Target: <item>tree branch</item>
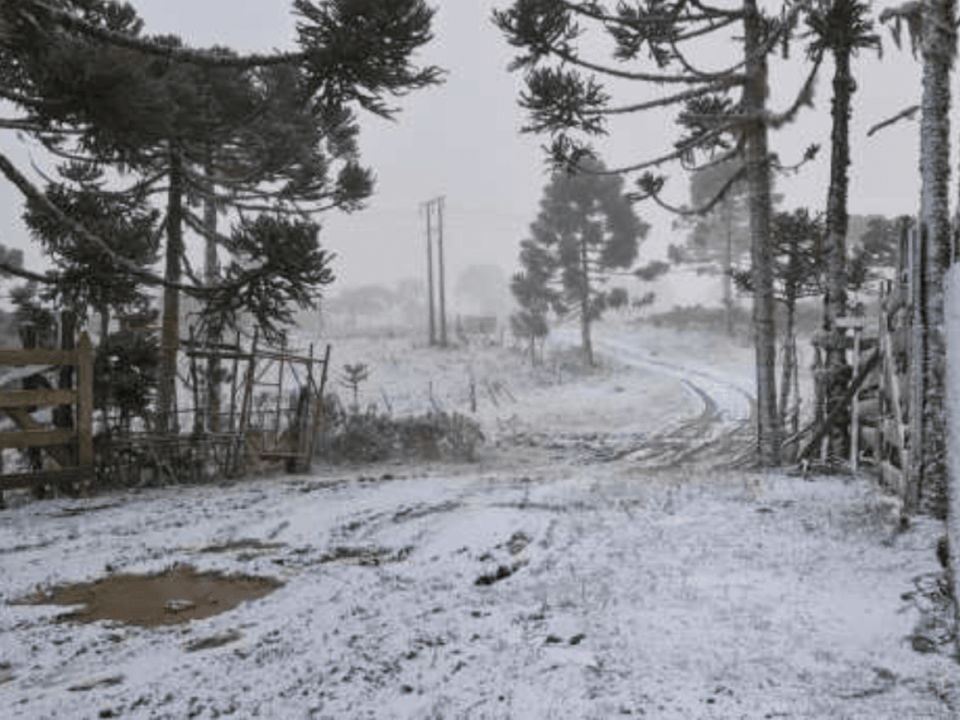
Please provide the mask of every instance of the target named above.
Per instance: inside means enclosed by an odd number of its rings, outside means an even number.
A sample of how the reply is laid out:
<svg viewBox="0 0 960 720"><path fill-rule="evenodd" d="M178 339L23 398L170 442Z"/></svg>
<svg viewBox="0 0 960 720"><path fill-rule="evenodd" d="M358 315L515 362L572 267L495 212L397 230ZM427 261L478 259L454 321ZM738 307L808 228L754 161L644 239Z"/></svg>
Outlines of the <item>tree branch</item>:
<svg viewBox="0 0 960 720"><path fill-rule="evenodd" d="M877 132L902 120L907 119L912 120L919 109L921 105L912 105L893 116L872 126L867 132L867 137L871 136Z"/></svg>
<svg viewBox="0 0 960 720"><path fill-rule="evenodd" d="M107 242L67 215L55 205L18 170L3 153L0 153L0 173L7 177L28 200L36 203L79 238L91 244L105 257L148 285L167 287L193 295L203 294L203 289L169 282L114 252Z"/></svg>
<svg viewBox="0 0 960 720"><path fill-rule="evenodd" d="M678 144L677 149L672 152L650 160L633 165L612 169L598 170L577 165L577 171L587 173L601 175L619 175L632 173L652 167L656 167L671 161L681 159L692 150L704 142L719 136L733 128L733 125L724 125L694 139Z"/></svg>
<svg viewBox="0 0 960 720"><path fill-rule="evenodd" d="M801 107L805 106L812 107L817 76L822 60L822 56L817 58L803 85L798 93L792 106L782 113L778 114L767 113L763 120L769 128L778 129L791 122L795 119Z"/></svg>
<svg viewBox="0 0 960 720"><path fill-rule="evenodd" d="M0 270L14 276L19 277L34 282L45 284L58 284L60 280L59 274L54 272L50 272L43 274L39 274L10 264L9 262L0 260Z"/></svg>
<svg viewBox="0 0 960 720"><path fill-rule="evenodd" d="M32 5L45 13L60 26L105 43L172 60L208 66L244 68L283 64L296 64L307 58L308 54L303 52L276 54L271 55L251 54L240 56L227 55L215 50L197 50L189 48L160 45L151 40L137 37L130 34L111 30L87 21L67 11L39 0L23 0L17 5ZM2 3L0 7L0 13L10 11L10 3ZM19 7L12 12L25 13ZM309 55L314 55L316 51L312 51Z"/></svg>
<svg viewBox="0 0 960 720"><path fill-rule="evenodd" d="M631 72L618 70L604 66L585 60L566 50L558 48L551 48L551 52L566 62L601 74L622 79L665 84L672 83L694 85L714 81L680 75L669 75ZM737 76L737 79L742 82L745 78Z"/></svg>
<svg viewBox="0 0 960 720"><path fill-rule="evenodd" d="M736 79L728 79L706 87L693 89L685 91L659 99L622 107L602 109L593 112L598 115L605 115L626 114L663 106L717 92L722 92L742 82Z"/></svg>
<svg viewBox="0 0 960 720"><path fill-rule="evenodd" d="M637 201L650 198L663 209L678 215L687 217L694 216L703 216L711 212L713 208L723 200L736 183L747 178L747 169L745 164L731 176L708 202L698 208L681 208L668 204L659 197L659 191L651 187L644 195L632 194L627 196L633 201Z"/></svg>

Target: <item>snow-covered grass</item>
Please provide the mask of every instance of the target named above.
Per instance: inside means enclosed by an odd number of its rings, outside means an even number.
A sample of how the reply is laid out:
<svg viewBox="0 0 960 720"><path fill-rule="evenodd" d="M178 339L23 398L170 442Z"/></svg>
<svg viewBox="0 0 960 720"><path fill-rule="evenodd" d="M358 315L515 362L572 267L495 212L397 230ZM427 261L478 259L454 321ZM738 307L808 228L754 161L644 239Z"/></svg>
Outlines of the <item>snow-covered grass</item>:
<svg viewBox="0 0 960 720"><path fill-rule="evenodd" d="M901 533L869 481L721 472L700 466L652 473L631 462L585 462L573 444L517 441L537 433L551 437L653 432L677 416L698 413L698 402L675 376L608 360L593 373L532 369L502 349L442 351L370 340L380 348L343 347L342 362L369 362L374 372L366 393L380 385L414 410L432 379L435 400L462 412L464 368L511 391L480 401L477 414L491 440L477 464L387 464L371 467L317 467L311 475L253 479L222 486L168 488L29 503L0 514L0 694L6 718L128 718L239 717L302 718L948 718L956 714L957 665L943 654L917 654L909 642L918 614L902 595L914 589L913 578L937 571L934 547L941 525L922 517ZM285 584L269 595L207 619L162 628L54 622L67 608L7 604L39 589L121 573L158 572L177 563L235 574L275 577ZM712 367L717 376L740 363L741 348L706 347L663 331L637 338L662 361ZM215 649L193 650L206 637L230 640Z"/></svg>

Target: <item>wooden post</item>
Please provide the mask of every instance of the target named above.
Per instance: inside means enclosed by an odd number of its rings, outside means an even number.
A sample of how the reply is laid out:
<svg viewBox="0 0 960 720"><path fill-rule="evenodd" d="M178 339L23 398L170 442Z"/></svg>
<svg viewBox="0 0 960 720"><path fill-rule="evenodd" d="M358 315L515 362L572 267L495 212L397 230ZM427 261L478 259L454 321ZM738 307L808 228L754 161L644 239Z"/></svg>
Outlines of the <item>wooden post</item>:
<svg viewBox="0 0 960 720"><path fill-rule="evenodd" d="M310 454L312 458L316 448L316 436L319 428L324 419L324 408L325 410L324 397L325 387L327 379L331 352L331 345L327 344L324 355L323 366L321 373L321 377L313 419L313 426L311 434L311 445Z"/></svg>
<svg viewBox="0 0 960 720"><path fill-rule="evenodd" d="M911 321L912 325L910 362L911 398L909 439L910 443L910 467L909 474L911 494L919 501L924 475L923 463L924 449L924 429L923 416L924 412L926 343L926 324L924 283L925 273L925 244L926 236L921 222L916 230L911 233L910 251L908 256L910 284Z"/></svg>
<svg viewBox="0 0 960 720"><path fill-rule="evenodd" d="M238 431L240 438L239 460L245 463L246 453L246 436L248 417L249 415L256 368L256 357L258 338L258 329L255 327L244 387L244 395L241 410Z"/></svg>
<svg viewBox="0 0 960 720"><path fill-rule="evenodd" d="M94 405L93 386L95 351L87 333L82 331L77 350L77 418L78 464L82 477L81 488L93 481L94 474L93 427L93 411Z"/></svg>
<svg viewBox="0 0 960 720"><path fill-rule="evenodd" d="M903 418L899 379L896 370L895 360L892 349L888 325L885 323L882 327L881 345L882 343L884 373L886 376L890 393L890 407L894 422L893 424L895 436L902 466L907 463L908 454L906 444L907 431ZM905 489L902 483L907 475L907 471L902 467L898 480L898 494L901 499L905 499Z"/></svg>
<svg viewBox="0 0 960 720"><path fill-rule="evenodd" d="M190 378L194 403L193 408L193 415L192 432L197 433L203 431L203 412L201 405L195 352L198 348L195 339L194 325L189 325L189 335L190 361Z"/></svg>
<svg viewBox="0 0 960 720"><path fill-rule="evenodd" d="M277 405L274 436L275 447L279 447L281 417L282 411L284 370L286 347L286 339L284 335L281 342L278 381L277 386Z"/></svg>
<svg viewBox="0 0 960 720"><path fill-rule="evenodd" d="M331 350L331 345L328 344L326 348L323 364L323 368L321 376L321 380L319 392L321 399L325 390L326 381L327 381Z"/></svg>
<svg viewBox="0 0 960 720"><path fill-rule="evenodd" d="M878 347L868 358L853 380L842 398L834 408L817 426L810 441L798 456L798 460L808 459L821 443L827 433L840 416L843 410L850 401L854 393L858 391L866 378L880 362L882 355Z"/></svg>
<svg viewBox="0 0 960 720"><path fill-rule="evenodd" d="M879 393L878 397L879 409L877 420L877 435L876 458L879 468L881 485L885 484L886 480L884 476L885 447L887 440L886 426L887 400L889 396L889 390L886 372L879 372ZM885 330L888 322L888 316L884 308L883 298L885 293L881 285L881 300L878 329L878 342L882 350Z"/></svg>
<svg viewBox="0 0 960 720"><path fill-rule="evenodd" d="M297 400L298 418L298 451L301 457L300 462L300 469L308 470L312 463L312 447L313 423L315 412L315 405L312 392L313 380L314 346L312 342L309 347L309 361L307 365L307 376L305 386L300 388L300 396Z"/></svg>
<svg viewBox="0 0 960 720"><path fill-rule="evenodd" d="M855 392L851 402L851 426L850 431L851 435L850 456L851 469L855 474L858 469L859 439L859 392ZM859 369L860 357L861 329L857 326L854 330L853 363L853 367Z"/></svg>
<svg viewBox="0 0 960 720"><path fill-rule="evenodd" d="M236 348L233 360L233 368L231 384L231 398L229 420L229 432L234 432L235 428L236 395L237 389L237 378L239 366L239 357L241 352L240 335L239 331L236 332Z"/></svg>

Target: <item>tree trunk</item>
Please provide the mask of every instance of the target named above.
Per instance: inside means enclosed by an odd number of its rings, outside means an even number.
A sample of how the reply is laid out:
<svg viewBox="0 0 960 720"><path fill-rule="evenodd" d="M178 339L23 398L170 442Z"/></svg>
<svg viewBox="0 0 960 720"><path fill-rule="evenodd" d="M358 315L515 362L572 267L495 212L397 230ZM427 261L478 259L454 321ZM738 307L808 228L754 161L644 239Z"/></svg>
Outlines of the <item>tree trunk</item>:
<svg viewBox="0 0 960 720"><path fill-rule="evenodd" d="M929 472L935 488L934 497L945 494L946 515L949 544L948 575L953 598L960 598L960 561L957 551L960 546L960 398L956 397L960 377L960 278L957 265L944 272L954 258L949 213L950 150L949 145L950 77L956 45L954 0L928 0L923 5L923 84L921 130L921 234L926 230L928 263L924 269L926 273L927 347L921 352L923 363L920 367L924 377L924 407L911 410L923 412L924 444L919 450L922 454L921 474L913 480L930 486L924 475ZM954 622L960 620L960 602L954 601ZM955 650L960 654L960 634L955 634ZM945 290L949 301L945 313L944 300Z"/></svg>
<svg viewBox="0 0 960 720"><path fill-rule="evenodd" d="M179 429L176 410L177 359L179 339L179 295L177 289L165 286L163 296L163 313L158 392L158 431L163 432L178 433ZM181 275L181 257L183 245L182 230L182 196L183 192L182 161L180 151L171 144L167 218L167 236L165 280L172 283L179 283Z"/></svg>
<svg viewBox="0 0 960 720"><path fill-rule="evenodd" d="M918 448L922 460L918 464L921 475L915 479L932 490L933 511L942 517L946 503L944 398L946 394L943 295L943 275L951 250L951 234L949 210L950 152L949 143L950 77L954 48L954 5L952 0L929 0L923 4L923 55L924 61L921 130L921 233L925 227L928 251L926 268L926 348L921 350L920 369L924 377L924 407L918 408L923 422L923 446ZM950 542L960 542L960 538L952 538Z"/></svg>
<svg viewBox="0 0 960 720"><path fill-rule="evenodd" d="M844 333L837 326L837 320L846 315L847 297L847 263L846 236L848 228L847 200L849 183L848 168L850 164L849 127L851 112L851 98L855 87L850 68L850 48L840 48L833 51L835 69L833 80L830 183L828 190L826 220L826 252L827 278L824 302L824 327L827 337L825 387L826 415L832 414L845 394L850 378L850 369L847 363ZM848 423L841 421L834 424L828 437L830 456L843 459L849 455L847 448L849 434Z"/></svg>
<svg viewBox="0 0 960 720"><path fill-rule="evenodd" d="M946 274L945 281L947 299L945 317L947 347L947 409L949 482L948 486L949 508L947 529L950 549L948 566L950 585L954 599L960 597L960 559L957 552L960 541L960 265L954 264ZM960 623L960 604L954 603L955 623ZM955 639L956 649L960 653L960 634Z"/></svg>
<svg viewBox="0 0 960 720"><path fill-rule="evenodd" d="M757 383L757 438L760 464L766 467L778 467L780 460L780 426L776 394L776 334L772 247L769 238L771 214L770 177L766 126L761 117L767 93L767 60L759 51L763 32L762 23L755 0L744 0L744 15L746 71L747 78L743 94L744 111L751 119L748 126L746 148L749 197L752 272L755 291L753 310Z"/></svg>
<svg viewBox="0 0 960 720"><path fill-rule="evenodd" d="M60 348L64 350L74 350L76 346L76 330L77 322L76 313L70 310L62 310L61 315L61 329ZM71 429L74 427L73 406L69 404L56 406L53 413L54 427ZM59 372L58 385L59 389L74 389L74 383L75 365L62 365ZM77 463L77 449L74 445L66 449L72 465Z"/></svg>
<svg viewBox="0 0 960 720"><path fill-rule="evenodd" d="M793 355L791 350L794 345L795 303L788 298L786 304L786 313L784 337L782 348L783 358L781 369L781 380L779 406L782 426L786 427L788 410L790 402L791 386L791 380L793 372Z"/></svg>
<svg viewBox="0 0 960 720"><path fill-rule="evenodd" d="M580 299L581 309L581 332L582 352L586 363L591 368L594 364L593 352L590 331L590 316L589 312L590 298L590 290L587 241L582 238L580 242L581 276L581 295Z"/></svg>
<svg viewBox="0 0 960 720"><path fill-rule="evenodd" d="M211 180L207 188L209 195L204 202L204 227L208 234L205 244L205 285L210 288L217 282L218 272L217 249L215 235L217 228L217 211L214 196L215 189ZM220 366L219 358L212 354L207 360L207 381L208 429L212 432L220 432L220 388L219 384ZM219 326L208 327L207 344L213 346L219 345L222 339ZM207 178L213 178L212 153L208 160L205 172Z"/></svg>
<svg viewBox="0 0 960 720"><path fill-rule="evenodd" d="M99 342L101 345L105 343L109 334L110 312L109 307L105 306L100 309L100 338Z"/></svg>
<svg viewBox="0 0 960 720"><path fill-rule="evenodd" d="M726 242L723 260L723 302L725 310L725 327L727 336L732 337L734 333L733 322L733 312L732 279L731 275L732 269L732 204L729 198L724 198L723 203L726 228Z"/></svg>

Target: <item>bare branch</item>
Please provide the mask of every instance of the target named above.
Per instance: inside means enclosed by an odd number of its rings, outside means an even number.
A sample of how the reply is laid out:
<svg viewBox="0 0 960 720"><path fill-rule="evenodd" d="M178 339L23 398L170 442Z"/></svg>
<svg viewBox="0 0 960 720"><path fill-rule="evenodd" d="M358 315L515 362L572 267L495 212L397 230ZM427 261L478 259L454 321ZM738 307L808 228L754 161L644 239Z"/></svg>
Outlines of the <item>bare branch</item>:
<svg viewBox="0 0 960 720"><path fill-rule="evenodd" d="M114 252L107 242L67 215L55 205L18 170L3 153L0 153L0 172L10 180L27 199L36 203L52 215L75 235L94 246L106 258L149 285L168 287L194 295L203 290L197 288L167 281Z"/></svg>
<svg viewBox="0 0 960 720"><path fill-rule="evenodd" d="M681 159L703 142L720 136L724 132L729 131L734 126L725 125L701 136L679 144L675 151L637 164L613 169L599 170L579 166L576 171L599 175L616 175L634 173L652 167L656 167L675 160Z"/></svg>
<svg viewBox="0 0 960 720"><path fill-rule="evenodd" d="M653 199L656 204L672 213L683 216L703 216L711 212L716 205L723 201L726 196L736 183L746 179L747 173L746 165L744 165L733 174L707 203L697 208L681 208L668 204L660 198L659 192L651 189L644 195L632 194L628 195L630 199L636 201L648 198Z"/></svg>
<svg viewBox="0 0 960 720"><path fill-rule="evenodd" d="M36 273L13 265L5 261L0 261L0 270L14 276L22 278L27 280L44 284L57 284L61 281L58 273L50 272L43 274Z"/></svg>
<svg viewBox="0 0 960 720"><path fill-rule="evenodd" d="M14 130L31 133L38 133L44 130L42 125L24 119L8 118L0 118L0 129Z"/></svg>
<svg viewBox="0 0 960 720"><path fill-rule="evenodd" d="M673 58L677 60L685 70L695 76L705 79L717 80L721 78L727 78L733 75L734 72L743 68L746 64L746 59L740 61L722 71L704 71L697 68L692 65L681 51L677 45L680 40L679 38L671 43L671 48L673 52ZM745 75L740 77L745 79Z"/></svg>
<svg viewBox="0 0 960 720"><path fill-rule="evenodd" d="M868 138L877 132L902 120L907 119L912 120L920 108L920 105L912 105L893 116L879 123L872 126L867 133Z"/></svg>
<svg viewBox="0 0 960 720"><path fill-rule="evenodd" d="M817 74L822 61L821 55L815 61L803 85L798 93L792 106L782 113L778 114L765 113L764 121L769 128L778 129L787 124L794 121L801 107L807 106L812 108Z"/></svg>
<svg viewBox="0 0 960 720"><path fill-rule="evenodd" d="M558 57L568 63L605 75L621 79L668 84L672 83L694 85L714 81L696 77L692 77L681 75L674 75L628 72L614 69L585 60L566 50L553 48L552 52ZM745 80L745 76L736 76L735 79L741 82Z"/></svg>
<svg viewBox="0 0 960 720"><path fill-rule="evenodd" d="M705 95L726 90L733 86L740 84L739 80L730 79L705 87L688 90L658 99L632 105L603 109L594 112L598 115L610 115L631 113L668 105Z"/></svg>
<svg viewBox="0 0 960 720"><path fill-rule="evenodd" d="M680 42L684 41L708 34L714 31L735 23L739 22L742 18L728 18L711 24L701 28L677 35L674 42Z"/></svg>

